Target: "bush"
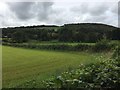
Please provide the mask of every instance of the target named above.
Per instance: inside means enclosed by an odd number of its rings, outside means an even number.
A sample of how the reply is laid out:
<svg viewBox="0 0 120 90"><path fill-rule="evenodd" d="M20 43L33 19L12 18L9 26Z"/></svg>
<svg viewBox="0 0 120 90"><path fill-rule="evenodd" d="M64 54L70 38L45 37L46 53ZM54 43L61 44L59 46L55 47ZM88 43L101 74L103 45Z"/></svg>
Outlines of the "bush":
<svg viewBox="0 0 120 90"><path fill-rule="evenodd" d="M112 46L109 40L103 39L100 41L99 41L95 44L94 51L98 52L103 51L107 51L112 49Z"/></svg>
<svg viewBox="0 0 120 90"><path fill-rule="evenodd" d="M59 76L50 78L49 80L45 81L43 81L44 86L48 88L68 88L66 89L73 88L90 88L88 89L97 88L120 88L120 62L119 64L120 60L120 46L118 46L115 51L113 55L110 59L106 60L101 60L101 62L96 64L82 65L78 66L80 67L74 70L72 70L68 72L67 71L63 73ZM119 51L118 49L119 47Z"/></svg>

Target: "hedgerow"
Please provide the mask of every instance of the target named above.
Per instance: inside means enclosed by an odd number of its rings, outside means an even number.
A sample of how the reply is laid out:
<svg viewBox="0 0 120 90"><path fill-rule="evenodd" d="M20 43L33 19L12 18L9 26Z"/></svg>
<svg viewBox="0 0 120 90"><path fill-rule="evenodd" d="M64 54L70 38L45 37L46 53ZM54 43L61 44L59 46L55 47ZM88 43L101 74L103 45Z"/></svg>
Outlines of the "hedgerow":
<svg viewBox="0 0 120 90"><path fill-rule="evenodd" d="M43 81L43 85L47 88L60 88L64 89L65 88L69 89L74 88L87 88L91 89L96 88L118 88L119 90L120 86L120 46L118 46L115 50L111 58L103 60L100 61L100 63L94 64L85 65L81 64L79 67L79 68L69 71L64 72L60 75L55 77L56 76L54 76L48 80Z"/></svg>
<svg viewBox="0 0 120 90"><path fill-rule="evenodd" d="M94 45L84 44L81 43L81 44L72 45L68 44L47 44L49 45L45 44L47 45L42 44L38 44L26 43L11 43L3 42L3 45L12 46L16 47L20 47L34 49L39 49L54 50L59 50L74 51L88 51L97 52L108 51L112 49L115 45L114 45L107 43L103 43L99 42Z"/></svg>

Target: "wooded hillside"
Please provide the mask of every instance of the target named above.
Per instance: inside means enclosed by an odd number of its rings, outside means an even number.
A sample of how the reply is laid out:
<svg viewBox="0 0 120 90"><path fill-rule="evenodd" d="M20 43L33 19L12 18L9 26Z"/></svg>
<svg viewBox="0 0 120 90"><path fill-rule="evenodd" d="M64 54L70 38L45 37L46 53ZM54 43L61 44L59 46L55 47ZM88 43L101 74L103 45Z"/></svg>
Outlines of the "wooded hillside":
<svg viewBox="0 0 120 90"><path fill-rule="evenodd" d="M102 38L106 38L110 40L120 40L120 28L119 28L112 26L103 24L91 23L78 23L76 24L66 24L62 26L48 25L29 26L23 27L25 26L19 27L13 27L3 28L2 31L2 37L4 42L22 42L26 42L30 40L45 41L53 41L51 40L66 42L96 42L102 39Z"/></svg>

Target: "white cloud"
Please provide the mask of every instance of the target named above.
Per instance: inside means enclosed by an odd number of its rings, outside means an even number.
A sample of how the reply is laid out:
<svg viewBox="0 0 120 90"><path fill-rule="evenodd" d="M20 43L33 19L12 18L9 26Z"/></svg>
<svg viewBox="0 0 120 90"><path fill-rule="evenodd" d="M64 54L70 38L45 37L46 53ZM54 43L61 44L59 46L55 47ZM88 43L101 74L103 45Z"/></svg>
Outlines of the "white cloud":
<svg viewBox="0 0 120 90"><path fill-rule="evenodd" d="M54 0L50 2L31 2L27 3L23 2L11 2L9 3L5 2L1 2L0 5L0 17L1 21L0 22L0 26L14 26L27 25L44 24L52 24L61 25L65 23L71 23L78 22L76 23L89 22L99 22L112 25L117 26L118 19L117 4L118 4L117 0L113 0L113 2L103 1L99 2L95 0L92 1L92 2L89 0L86 2L78 0L76 2L73 0L68 1L68 0L61 1L55 0Z"/></svg>

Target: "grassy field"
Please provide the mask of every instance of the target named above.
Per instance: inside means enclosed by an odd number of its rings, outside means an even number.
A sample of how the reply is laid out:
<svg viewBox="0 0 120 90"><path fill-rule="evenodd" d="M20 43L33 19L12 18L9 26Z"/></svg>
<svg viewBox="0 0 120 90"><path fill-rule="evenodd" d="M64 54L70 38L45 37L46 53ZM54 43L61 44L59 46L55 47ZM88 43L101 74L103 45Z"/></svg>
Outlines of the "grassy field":
<svg viewBox="0 0 120 90"><path fill-rule="evenodd" d="M98 62L98 59L95 58L105 55L106 56L105 54L101 53L96 53L78 52L60 52L56 51L38 50L27 49L17 48L4 46L2 47L2 51L3 69L3 87L9 88L8 87L24 86L26 82L30 82L31 80L35 80L35 82L38 82L33 86L38 87L40 87L41 81L47 79L52 75L56 75L66 70L71 68L75 68L79 66L77 65L84 63L82 64L94 63ZM28 85L27 87L33 87L29 85Z"/></svg>

